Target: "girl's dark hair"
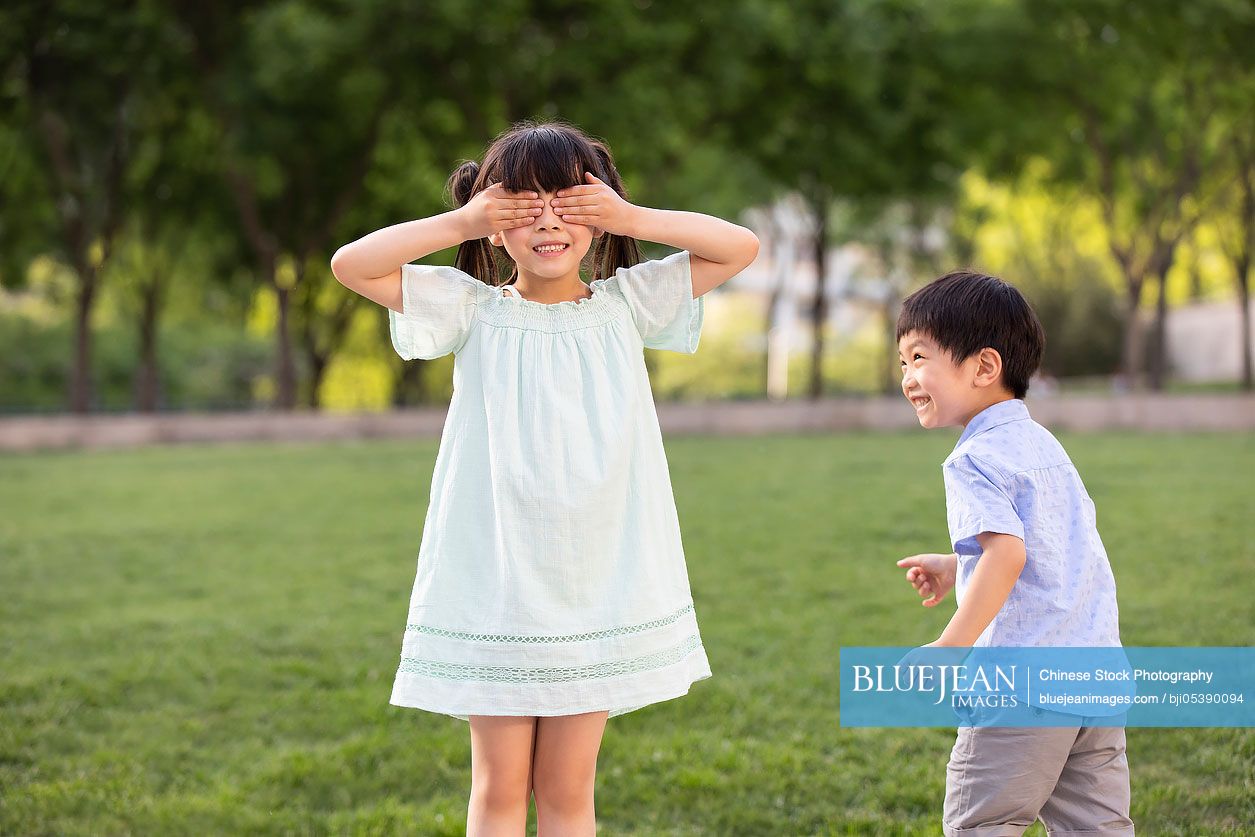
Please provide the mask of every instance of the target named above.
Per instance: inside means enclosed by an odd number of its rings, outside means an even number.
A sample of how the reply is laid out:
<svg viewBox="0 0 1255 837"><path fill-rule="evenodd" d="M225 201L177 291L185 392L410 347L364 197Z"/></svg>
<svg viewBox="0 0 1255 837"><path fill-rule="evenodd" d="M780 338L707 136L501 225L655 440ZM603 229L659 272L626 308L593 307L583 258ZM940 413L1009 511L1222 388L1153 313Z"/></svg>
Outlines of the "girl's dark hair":
<svg viewBox="0 0 1255 837"><path fill-rule="evenodd" d="M944 275L910 295L905 299L896 327L896 338L899 342L907 333L917 332L931 338L958 363L988 347L995 349L1001 357L1003 366L1002 383L1019 399L1026 397L1030 379L1039 367L1045 344L1045 334L1036 313L1018 289L999 278L974 271L958 270Z"/></svg>
<svg viewBox="0 0 1255 837"><path fill-rule="evenodd" d="M584 171L592 172L626 200L628 195L608 147L566 122L519 122L497 137L486 150L482 164L472 161L462 162L450 176L446 187L454 207L462 207L479 192L498 182L508 191L534 190L541 193L584 184ZM455 263L457 268L489 284L496 285L513 283L518 271L510 260L500 258L486 237L465 241L459 246ZM634 238L603 233L590 250L591 272L594 279L607 278L620 267L629 267L641 261L639 245ZM510 268L508 275L502 276L507 263Z"/></svg>

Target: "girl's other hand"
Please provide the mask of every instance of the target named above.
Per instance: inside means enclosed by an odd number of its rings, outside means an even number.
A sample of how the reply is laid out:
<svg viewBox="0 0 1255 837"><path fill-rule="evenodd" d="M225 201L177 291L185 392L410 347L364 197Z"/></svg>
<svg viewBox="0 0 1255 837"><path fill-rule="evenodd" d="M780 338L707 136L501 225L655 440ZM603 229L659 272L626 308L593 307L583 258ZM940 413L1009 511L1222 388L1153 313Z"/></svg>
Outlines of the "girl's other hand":
<svg viewBox="0 0 1255 837"><path fill-rule="evenodd" d="M907 557L897 561L897 566L907 568L906 578L914 587L919 595L925 599L922 604L927 607L935 607L955 585L957 556L953 554L924 554Z"/></svg>
<svg viewBox="0 0 1255 837"><path fill-rule="evenodd" d="M616 235L631 236L631 225L636 207L624 199L611 187L590 172L585 172L586 184L558 190L550 202L556 214L567 222L598 228L605 232Z"/></svg>
<svg viewBox="0 0 1255 837"><path fill-rule="evenodd" d="M464 240L484 238L500 231L532 224L542 214L544 202L535 191L508 192L499 183L495 183L478 193L459 210L464 228Z"/></svg>

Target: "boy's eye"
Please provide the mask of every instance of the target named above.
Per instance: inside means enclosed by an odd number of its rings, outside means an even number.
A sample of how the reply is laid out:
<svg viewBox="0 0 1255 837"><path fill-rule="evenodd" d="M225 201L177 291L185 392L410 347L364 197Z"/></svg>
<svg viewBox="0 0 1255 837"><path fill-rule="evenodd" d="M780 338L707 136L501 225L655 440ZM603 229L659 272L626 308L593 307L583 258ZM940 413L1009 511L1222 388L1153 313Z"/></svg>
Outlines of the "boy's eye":
<svg viewBox="0 0 1255 837"><path fill-rule="evenodd" d="M913 356L913 360L923 359L923 356L917 353Z"/></svg>

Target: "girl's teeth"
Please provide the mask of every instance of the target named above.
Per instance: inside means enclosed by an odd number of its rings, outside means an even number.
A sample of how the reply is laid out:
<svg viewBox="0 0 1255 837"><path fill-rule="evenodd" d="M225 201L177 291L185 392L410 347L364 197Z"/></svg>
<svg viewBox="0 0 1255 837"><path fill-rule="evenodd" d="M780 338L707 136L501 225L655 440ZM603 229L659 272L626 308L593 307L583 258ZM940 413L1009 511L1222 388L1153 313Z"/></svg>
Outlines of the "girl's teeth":
<svg viewBox="0 0 1255 837"><path fill-rule="evenodd" d="M538 252L558 252L565 249L567 245L549 245L547 246L539 246L534 249Z"/></svg>

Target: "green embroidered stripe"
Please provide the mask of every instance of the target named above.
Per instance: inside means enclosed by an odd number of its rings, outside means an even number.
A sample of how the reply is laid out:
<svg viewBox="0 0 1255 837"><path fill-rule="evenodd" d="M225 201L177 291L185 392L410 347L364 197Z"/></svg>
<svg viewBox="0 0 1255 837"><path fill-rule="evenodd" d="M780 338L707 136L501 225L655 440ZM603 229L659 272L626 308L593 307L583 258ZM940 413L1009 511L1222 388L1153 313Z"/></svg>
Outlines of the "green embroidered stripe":
<svg viewBox="0 0 1255 837"><path fill-rule="evenodd" d="M671 624L675 622L694 609L694 603L689 603L671 615L635 625L622 626L585 633L549 636L537 635L481 634L456 631L436 627L417 624L407 624L405 631L447 638L480 642L555 643L578 642L636 633Z"/></svg>
<svg viewBox="0 0 1255 837"><path fill-rule="evenodd" d="M508 683L551 683L593 679L640 672L676 663L701 646L699 635L691 635L678 645L671 648L634 658L580 666L540 668L463 664L402 656L398 672L418 674L448 680L501 682Z"/></svg>

